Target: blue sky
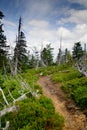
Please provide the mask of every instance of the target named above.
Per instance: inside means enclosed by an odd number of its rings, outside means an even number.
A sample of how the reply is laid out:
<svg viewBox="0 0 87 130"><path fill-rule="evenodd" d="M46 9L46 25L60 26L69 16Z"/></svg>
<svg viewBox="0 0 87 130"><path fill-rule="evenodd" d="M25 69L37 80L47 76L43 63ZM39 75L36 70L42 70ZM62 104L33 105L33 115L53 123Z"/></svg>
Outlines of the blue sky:
<svg viewBox="0 0 87 130"><path fill-rule="evenodd" d="M87 43L87 17L86 19L87 11L87 0L0 0L0 10L4 12L5 17L3 21L4 23L4 27L5 33L7 37L8 42L11 46L15 46L15 38L17 33L18 21L18 20L21 15L23 22L23 30L26 36L27 44L30 47L36 46L40 51L41 45L42 43L44 47L47 43L51 43L54 48L54 53L57 53L59 46L61 34L62 36L62 49L64 50L66 47L70 49L71 50L74 43L79 41L83 44L84 42Z"/></svg>

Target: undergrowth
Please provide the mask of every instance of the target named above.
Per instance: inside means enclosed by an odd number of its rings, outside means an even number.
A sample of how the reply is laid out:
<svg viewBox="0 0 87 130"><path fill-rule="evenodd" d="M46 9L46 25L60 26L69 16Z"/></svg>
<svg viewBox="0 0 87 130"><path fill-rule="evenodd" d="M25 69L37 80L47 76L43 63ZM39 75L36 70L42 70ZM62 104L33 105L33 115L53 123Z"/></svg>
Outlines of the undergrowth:
<svg viewBox="0 0 87 130"><path fill-rule="evenodd" d="M28 90L22 86L21 85L19 81L20 78L21 83L24 82L26 82L33 91L37 91L38 89L38 94L39 94L38 98L33 97L30 93L27 93L27 99L26 99L22 101L16 102L16 104L18 107L18 111L11 113L13 112L8 113L4 116L1 119L1 127L5 127L6 123L6 121L10 121L10 125L9 130L62 130L62 128L64 124L64 119L59 113L55 113L55 110L53 104L51 100L43 96L42 95L42 90L40 86L37 83L38 78L37 73L34 69L28 70L24 73L19 74L13 77L12 77L8 75L7 78L1 75L0 82L0 86L3 90L7 100L10 104L11 106L13 101L9 93L9 90L15 100L16 99L24 93L28 92L30 90ZM1 92L0 95L0 110L4 109L6 106L5 102L4 101Z"/></svg>
<svg viewBox="0 0 87 130"><path fill-rule="evenodd" d="M36 98L28 99L24 100L20 102L18 102L15 104L19 106L19 108L18 112L11 113L7 113L6 115L2 117L2 126L4 127L6 119L7 120L11 121L10 122L10 126L9 130L62 130L63 124L64 126L64 121L63 117L60 114L56 113L55 115L55 110L54 108L51 100L45 97L41 96L40 99L34 99Z"/></svg>

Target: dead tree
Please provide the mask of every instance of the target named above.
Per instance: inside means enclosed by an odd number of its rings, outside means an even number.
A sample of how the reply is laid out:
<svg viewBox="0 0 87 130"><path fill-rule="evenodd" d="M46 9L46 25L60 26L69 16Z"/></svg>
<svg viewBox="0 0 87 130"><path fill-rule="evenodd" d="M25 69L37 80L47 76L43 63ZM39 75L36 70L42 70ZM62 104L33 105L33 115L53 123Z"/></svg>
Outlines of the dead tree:
<svg viewBox="0 0 87 130"><path fill-rule="evenodd" d="M42 67L46 67L46 65L43 60L43 45L41 46L40 57Z"/></svg>
<svg viewBox="0 0 87 130"><path fill-rule="evenodd" d="M0 90L2 94L4 100L6 104L6 105L10 105L9 104L3 91L1 87L0 86Z"/></svg>
<svg viewBox="0 0 87 130"><path fill-rule="evenodd" d="M85 76L87 76L87 66L86 62L87 64L87 59L86 48L86 44L84 44L84 49L83 54L78 61L79 62L76 62L75 66L77 67L78 71L84 75Z"/></svg>

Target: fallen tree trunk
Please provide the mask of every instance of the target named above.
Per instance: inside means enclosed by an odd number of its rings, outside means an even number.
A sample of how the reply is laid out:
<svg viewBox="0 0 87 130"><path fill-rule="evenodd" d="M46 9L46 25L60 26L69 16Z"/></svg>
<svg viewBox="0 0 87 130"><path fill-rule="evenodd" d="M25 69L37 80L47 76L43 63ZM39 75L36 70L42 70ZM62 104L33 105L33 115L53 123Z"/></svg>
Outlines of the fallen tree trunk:
<svg viewBox="0 0 87 130"><path fill-rule="evenodd" d="M8 105L10 104L8 102L2 89L0 87L0 90L2 94L4 100L7 106Z"/></svg>
<svg viewBox="0 0 87 130"><path fill-rule="evenodd" d="M9 128L10 122L8 121L7 120L6 125L3 129L2 127L2 130L9 130Z"/></svg>
<svg viewBox="0 0 87 130"><path fill-rule="evenodd" d="M84 75L85 76L87 76L87 72L84 67L80 66L80 68L78 64L77 67L78 71Z"/></svg>
<svg viewBox="0 0 87 130"><path fill-rule="evenodd" d="M18 110L18 106L14 106L16 105L13 106L8 108L6 108L0 111L0 117L4 116L5 114L10 112L14 112Z"/></svg>

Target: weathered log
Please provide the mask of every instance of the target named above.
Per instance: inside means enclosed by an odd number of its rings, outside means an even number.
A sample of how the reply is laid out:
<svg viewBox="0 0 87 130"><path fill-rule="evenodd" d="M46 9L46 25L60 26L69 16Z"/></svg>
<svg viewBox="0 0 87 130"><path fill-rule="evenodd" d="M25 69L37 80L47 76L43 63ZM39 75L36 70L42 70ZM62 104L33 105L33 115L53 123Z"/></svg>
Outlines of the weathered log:
<svg viewBox="0 0 87 130"><path fill-rule="evenodd" d="M8 121L7 120L6 125L3 129L2 127L2 130L8 130L9 128L10 122Z"/></svg>
<svg viewBox="0 0 87 130"><path fill-rule="evenodd" d="M9 105L8 101L7 100L3 91L1 87L0 90L2 94L4 100L7 105Z"/></svg>
<svg viewBox="0 0 87 130"><path fill-rule="evenodd" d="M14 112L18 110L18 106L14 106L16 105L13 106L8 108L6 108L0 111L0 117L4 116L5 114L10 112Z"/></svg>

